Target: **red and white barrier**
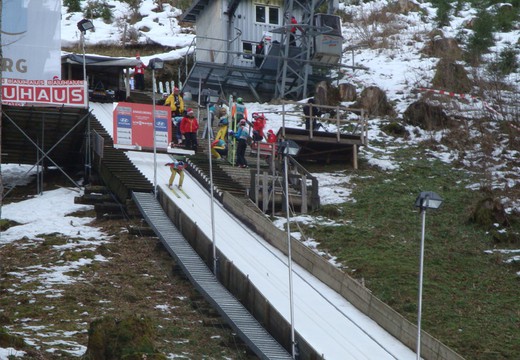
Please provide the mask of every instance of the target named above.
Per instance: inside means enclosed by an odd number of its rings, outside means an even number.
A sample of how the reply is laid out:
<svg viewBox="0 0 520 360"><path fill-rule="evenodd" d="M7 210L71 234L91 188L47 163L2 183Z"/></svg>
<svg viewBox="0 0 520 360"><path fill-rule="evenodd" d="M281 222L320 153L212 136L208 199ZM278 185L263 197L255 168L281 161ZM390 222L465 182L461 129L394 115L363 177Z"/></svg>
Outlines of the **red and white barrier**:
<svg viewBox="0 0 520 360"><path fill-rule="evenodd" d="M501 118L502 118L502 115L496 110L483 100L478 97L468 94L455 93L453 92L442 90L433 89L427 88L418 88L419 91L424 92L429 92L448 96L461 99L470 99L476 102L477 101L481 102L484 108L488 110Z"/></svg>

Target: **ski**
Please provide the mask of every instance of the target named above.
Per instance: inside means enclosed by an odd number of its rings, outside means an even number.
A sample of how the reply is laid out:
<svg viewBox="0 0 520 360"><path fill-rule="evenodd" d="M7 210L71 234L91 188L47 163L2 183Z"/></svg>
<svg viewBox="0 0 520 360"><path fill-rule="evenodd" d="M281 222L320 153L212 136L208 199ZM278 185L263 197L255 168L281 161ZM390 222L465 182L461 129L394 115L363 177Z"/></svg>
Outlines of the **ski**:
<svg viewBox="0 0 520 360"><path fill-rule="evenodd" d="M172 188L174 187L169 187L168 185L168 187L177 198L181 198L182 197L178 194L179 193Z"/></svg>
<svg viewBox="0 0 520 360"><path fill-rule="evenodd" d="M179 187L176 188L182 193L189 199L191 199L189 195L181 188L177 188Z"/></svg>

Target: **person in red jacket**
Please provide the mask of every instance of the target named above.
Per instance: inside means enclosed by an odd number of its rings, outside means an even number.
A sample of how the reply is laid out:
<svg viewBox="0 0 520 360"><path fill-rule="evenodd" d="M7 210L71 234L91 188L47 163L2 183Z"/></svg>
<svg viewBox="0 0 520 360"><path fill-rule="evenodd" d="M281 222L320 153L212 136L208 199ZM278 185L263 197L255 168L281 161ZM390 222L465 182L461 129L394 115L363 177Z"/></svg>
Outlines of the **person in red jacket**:
<svg viewBox="0 0 520 360"><path fill-rule="evenodd" d="M194 115L193 109L189 108L187 111L186 116L183 117L180 124L180 130L185 140L185 145L186 149L197 151L197 133L199 126L197 118Z"/></svg>
<svg viewBox="0 0 520 360"><path fill-rule="evenodd" d="M146 67L146 65L140 60L140 56L139 53L136 57L136 59L140 62L134 68L135 89L143 91L145 89L144 80L144 75Z"/></svg>
<svg viewBox="0 0 520 360"><path fill-rule="evenodd" d="M270 128L267 132L266 141L271 144L273 144L277 142L277 137L273 130L271 129Z"/></svg>
<svg viewBox="0 0 520 360"><path fill-rule="evenodd" d="M264 137L264 129L266 124L266 120L265 116L258 113L254 113L252 114L253 122L253 140L256 141L261 141Z"/></svg>
<svg viewBox="0 0 520 360"><path fill-rule="evenodd" d="M290 22L292 26L290 30L289 36L289 40L290 46L296 46L296 32L297 28L295 25L298 23L295 17L293 16L291 16L291 18Z"/></svg>

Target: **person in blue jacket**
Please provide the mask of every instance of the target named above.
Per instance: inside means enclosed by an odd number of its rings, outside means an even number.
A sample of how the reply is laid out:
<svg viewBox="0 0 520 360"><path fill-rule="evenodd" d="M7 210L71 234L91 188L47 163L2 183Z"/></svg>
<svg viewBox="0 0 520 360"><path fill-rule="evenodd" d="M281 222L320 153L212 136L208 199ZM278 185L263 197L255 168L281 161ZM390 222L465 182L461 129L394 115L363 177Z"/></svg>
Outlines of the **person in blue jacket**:
<svg viewBox="0 0 520 360"><path fill-rule="evenodd" d="M244 168L248 168L247 161L245 158L245 154L247 146L247 142L249 135L249 130L245 119L240 120L237 132L235 134L237 141L237 166Z"/></svg>

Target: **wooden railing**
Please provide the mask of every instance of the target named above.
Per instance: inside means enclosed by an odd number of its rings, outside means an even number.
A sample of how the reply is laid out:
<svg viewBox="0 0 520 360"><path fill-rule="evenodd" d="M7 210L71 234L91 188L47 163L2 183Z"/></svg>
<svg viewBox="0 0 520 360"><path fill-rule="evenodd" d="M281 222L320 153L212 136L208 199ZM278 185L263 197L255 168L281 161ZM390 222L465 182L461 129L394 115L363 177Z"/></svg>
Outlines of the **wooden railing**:
<svg viewBox="0 0 520 360"><path fill-rule="evenodd" d="M267 213L271 204L271 212L274 214L277 208L276 203L280 204L283 211L287 210L285 207L284 194L289 194L290 202L293 206L293 210L299 209L299 212L304 214L319 208L320 204L319 189L318 179L309 172L291 156L287 156L288 164L288 178L289 190L285 189L283 162L276 158L276 144L269 144L271 149L264 146L259 153L257 147L254 148L258 156L269 154L270 167L270 171L260 171L259 168L251 170L250 197L255 203L258 206L262 205L262 212Z"/></svg>

